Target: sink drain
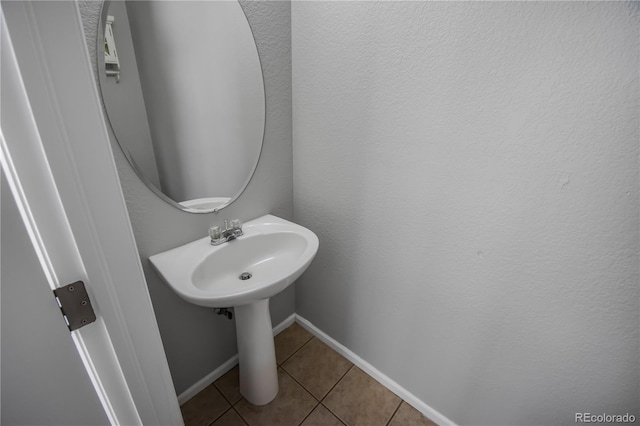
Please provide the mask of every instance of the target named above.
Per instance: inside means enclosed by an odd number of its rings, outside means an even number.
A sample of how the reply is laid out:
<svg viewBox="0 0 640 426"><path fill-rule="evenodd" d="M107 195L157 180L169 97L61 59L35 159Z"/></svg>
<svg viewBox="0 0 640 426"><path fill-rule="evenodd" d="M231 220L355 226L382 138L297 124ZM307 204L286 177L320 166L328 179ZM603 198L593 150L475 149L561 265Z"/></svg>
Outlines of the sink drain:
<svg viewBox="0 0 640 426"><path fill-rule="evenodd" d="M252 276L252 274L248 272L243 272L239 277L240 280L247 280L251 278Z"/></svg>

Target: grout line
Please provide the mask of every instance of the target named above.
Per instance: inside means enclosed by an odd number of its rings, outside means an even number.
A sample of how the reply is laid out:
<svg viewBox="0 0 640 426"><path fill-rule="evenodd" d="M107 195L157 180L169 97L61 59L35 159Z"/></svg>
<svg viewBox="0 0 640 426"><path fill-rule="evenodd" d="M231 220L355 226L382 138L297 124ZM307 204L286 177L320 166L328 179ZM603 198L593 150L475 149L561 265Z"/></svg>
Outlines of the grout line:
<svg viewBox="0 0 640 426"><path fill-rule="evenodd" d="M239 411L235 409L235 406L232 407L232 408L236 413L241 420L245 425L249 426L248 420L247 422L242 416Z"/></svg>
<svg viewBox="0 0 640 426"><path fill-rule="evenodd" d="M298 424L298 426L305 422L318 407L321 406L334 416L342 425L348 424L339 416L322 402L326 399L338 385L353 368L358 366L348 358L338 352L344 358L352 364L335 382L325 394L320 398L318 398L298 380L284 368L284 364L293 357L315 338L324 343L323 340L313 334L305 341L290 355L280 364L276 365L279 369L296 383L306 392L311 395L315 402L314 406ZM250 424L241 414L236 407L238 403L245 398L241 398L234 403L224 395L216 382L223 376L220 376L217 380L212 383L214 388L223 398L229 405L229 407L207 424L210 426L232 410L238 415L245 425L250 426ZM398 403L389 419L384 426L388 426L397 414L403 402L406 402L402 397ZM363 373L375 380L369 373L363 370Z"/></svg>
<svg viewBox="0 0 640 426"><path fill-rule="evenodd" d="M403 399L400 399L400 401L398 405L394 411L390 418L385 425L388 426L393 419L397 413L400 407L404 401Z"/></svg>
<svg viewBox="0 0 640 426"><path fill-rule="evenodd" d="M181 406L212 383L217 380L238 364L239 360L239 354L235 353L232 357L184 391L178 396L178 401ZM290 327L295 321L296 315L292 314L274 327L273 328L273 333L274 337L282 332L286 328Z"/></svg>
<svg viewBox="0 0 640 426"><path fill-rule="evenodd" d="M209 423L208 422L208 426L210 426L223 416L230 410L234 407L231 406L226 409L226 410L216 417Z"/></svg>
<svg viewBox="0 0 640 426"><path fill-rule="evenodd" d="M316 400L317 403L303 419L298 424L298 426L302 425L305 421L313 412L320 404L320 402Z"/></svg>
<svg viewBox="0 0 640 426"><path fill-rule="evenodd" d="M335 413L329 409L326 405L321 402L320 405L321 405L338 420L341 424L347 426L346 422L345 422Z"/></svg>
<svg viewBox="0 0 640 426"><path fill-rule="evenodd" d="M231 405L235 408L241 401L245 400L244 395L243 397L240 393L240 398L234 403Z"/></svg>
<svg viewBox="0 0 640 426"><path fill-rule="evenodd" d="M313 334L309 333L310 334L310 338L307 340L297 349L289 356L280 363L279 362L278 366L281 366L296 354L310 341L315 337Z"/></svg>
<svg viewBox="0 0 640 426"><path fill-rule="evenodd" d="M232 408L233 407L235 408L236 405L244 399L244 398L241 394L241 398L236 401L236 402L232 404Z"/></svg>
<svg viewBox="0 0 640 426"><path fill-rule="evenodd" d="M355 353L328 335L302 316L296 314L296 322L312 334L317 338L351 362L365 373L385 387L409 405L416 409L424 416L436 424L443 426L457 426L452 420L428 405L413 394L370 364Z"/></svg>
<svg viewBox="0 0 640 426"><path fill-rule="evenodd" d="M284 373L288 376L298 384L308 393L319 403L320 401L320 399L316 398L310 390L308 389L290 373L282 367L280 367Z"/></svg>
<svg viewBox="0 0 640 426"><path fill-rule="evenodd" d="M342 380L355 365L355 364L352 363L351 368L350 366L347 370L336 382L329 390L324 396L320 402L320 404L344 425L348 424L337 414L338 413L333 412L330 408L326 406L323 402L326 398L333 390Z"/></svg>
<svg viewBox="0 0 640 426"><path fill-rule="evenodd" d="M326 398L332 391L342 380L355 365L355 364L352 363L351 367L349 367L346 371L336 382L323 397L321 400L321 402L325 400ZM335 413L323 404L331 413L337 416Z"/></svg>
<svg viewBox="0 0 640 426"><path fill-rule="evenodd" d="M308 389L290 373L282 367L279 368L283 370L282 371L299 385L308 393L318 402L320 402L320 400L313 395L311 391Z"/></svg>
<svg viewBox="0 0 640 426"><path fill-rule="evenodd" d="M216 383L219 379L212 383L213 384L215 389L218 391L225 401L227 401L232 408L234 404L226 397L222 391L218 386Z"/></svg>

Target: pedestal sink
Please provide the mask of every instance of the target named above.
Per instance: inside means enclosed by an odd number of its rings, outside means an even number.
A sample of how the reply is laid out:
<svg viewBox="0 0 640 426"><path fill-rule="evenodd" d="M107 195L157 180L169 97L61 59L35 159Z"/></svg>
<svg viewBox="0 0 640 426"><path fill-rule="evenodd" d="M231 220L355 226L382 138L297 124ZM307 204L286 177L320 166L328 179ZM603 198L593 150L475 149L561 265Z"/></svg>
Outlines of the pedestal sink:
<svg viewBox="0 0 640 426"><path fill-rule="evenodd" d="M149 257L152 265L165 282L182 298L197 305L216 308L234 307L239 355L240 373L240 392L251 404L262 405L269 403L278 393L277 371L269 307L269 298L280 292L295 281L307 268L317 252L319 243L317 236L311 231L299 225L272 215L266 215L244 224L243 235L232 241L216 246L210 245L210 238L206 237L168 251Z"/></svg>

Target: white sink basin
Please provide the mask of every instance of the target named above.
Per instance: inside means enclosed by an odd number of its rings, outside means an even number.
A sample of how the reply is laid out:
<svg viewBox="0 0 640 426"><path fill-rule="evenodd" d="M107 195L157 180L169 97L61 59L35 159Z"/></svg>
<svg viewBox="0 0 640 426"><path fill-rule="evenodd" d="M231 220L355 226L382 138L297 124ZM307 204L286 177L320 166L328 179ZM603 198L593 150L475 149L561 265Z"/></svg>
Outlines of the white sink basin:
<svg viewBox="0 0 640 426"><path fill-rule="evenodd" d="M180 296L191 303L208 307L230 307L253 303L259 300L268 298L278 293L295 281L306 269L313 259L318 249L318 238L313 232L301 226L272 215L267 215L246 223L243 227L244 235L234 240L215 247L210 244L210 238L206 237L185 245L150 257L151 263L162 278ZM243 280L239 277L244 273L251 273L251 278Z"/></svg>
<svg viewBox="0 0 640 426"><path fill-rule="evenodd" d="M319 244L317 236L306 228L272 215L267 215L243 224L244 234L236 239L213 247L208 237L150 257L152 265L165 282L182 298L197 305L216 308L234 307L240 366L240 392L251 404L264 405L274 399L278 392L277 370L268 300L294 282L307 268L317 252Z"/></svg>

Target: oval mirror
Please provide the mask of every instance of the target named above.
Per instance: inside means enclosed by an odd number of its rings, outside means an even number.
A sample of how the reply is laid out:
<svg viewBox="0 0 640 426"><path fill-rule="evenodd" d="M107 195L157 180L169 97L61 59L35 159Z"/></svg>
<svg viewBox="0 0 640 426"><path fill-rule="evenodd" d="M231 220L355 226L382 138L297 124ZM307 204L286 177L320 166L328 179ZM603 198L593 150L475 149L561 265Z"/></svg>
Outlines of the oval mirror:
<svg viewBox="0 0 640 426"><path fill-rule="evenodd" d="M254 38L241 6L235 1L108 1L104 3L98 39L98 64L99 84L105 111L114 137L137 174L156 194L175 207L191 212L212 212L230 204L241 194L253 175L261 152L265 119L265 101L262 71Z"/></svg>

